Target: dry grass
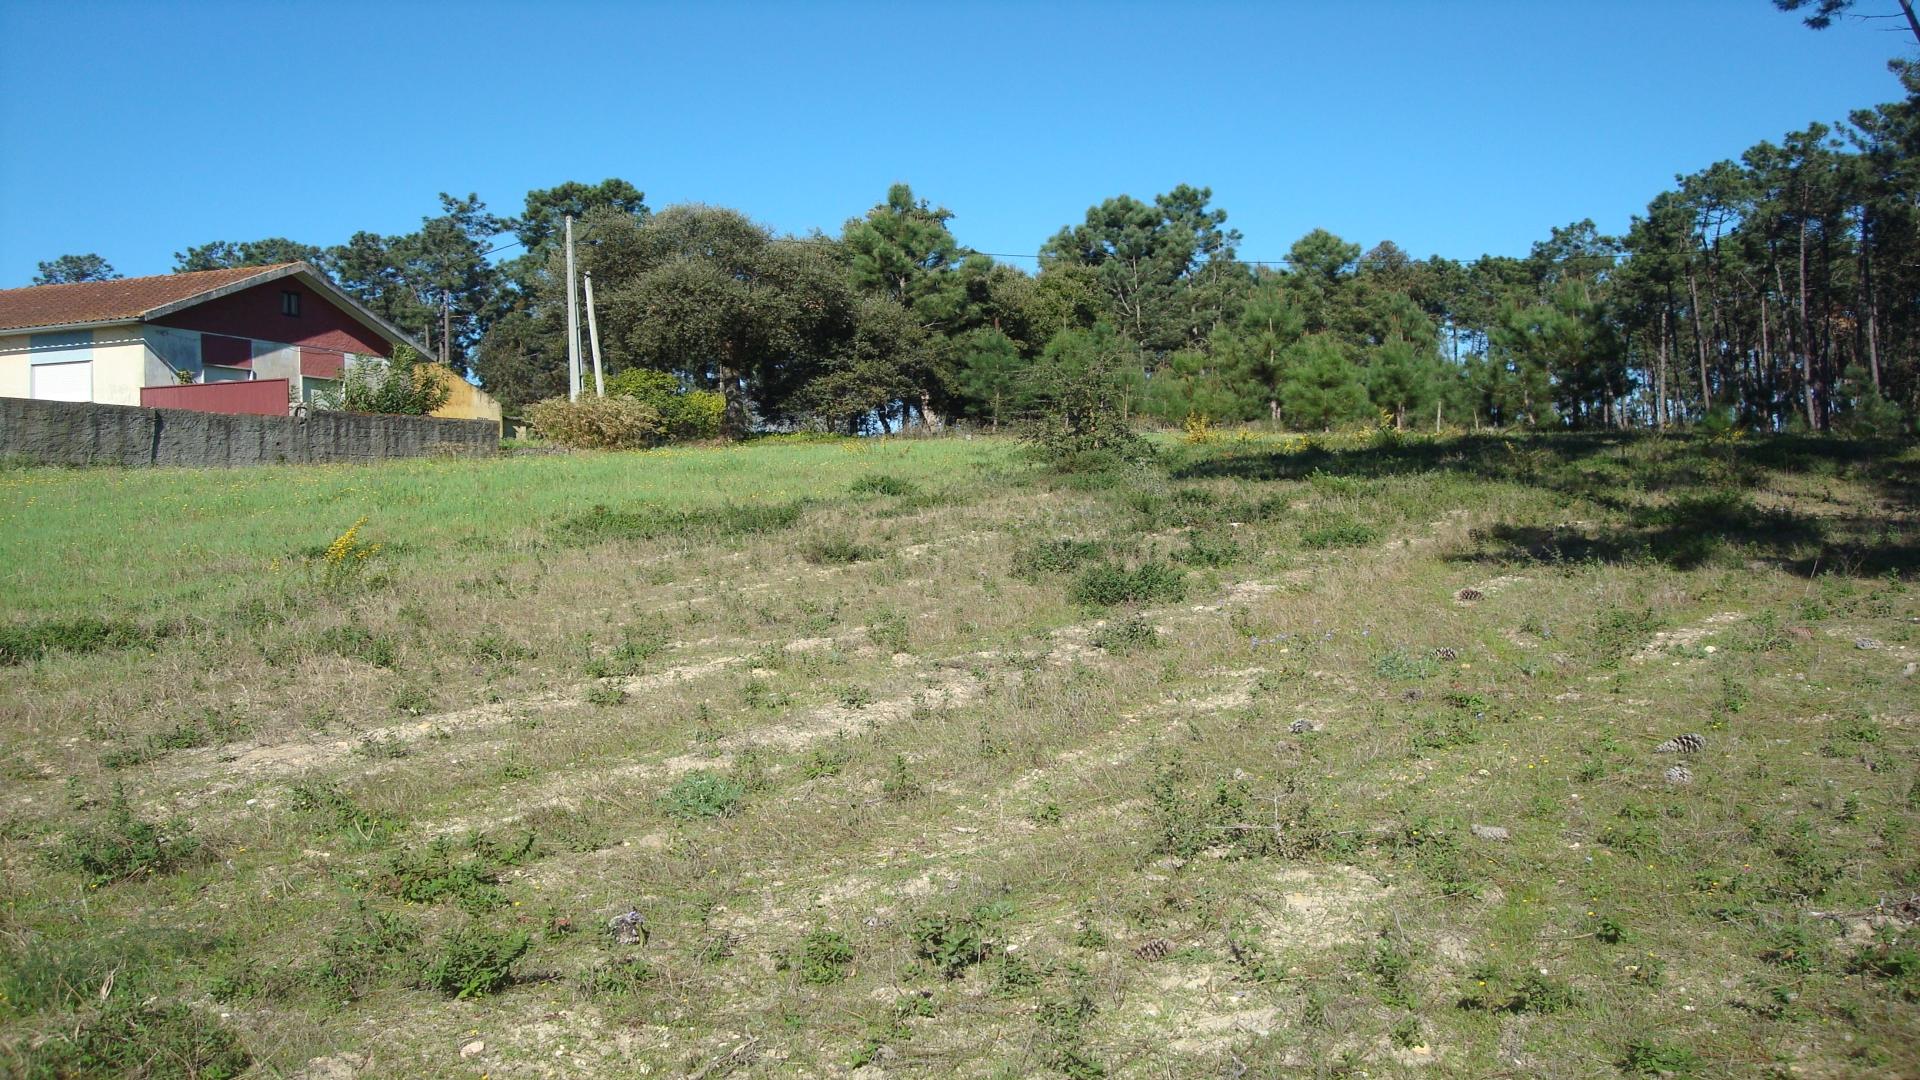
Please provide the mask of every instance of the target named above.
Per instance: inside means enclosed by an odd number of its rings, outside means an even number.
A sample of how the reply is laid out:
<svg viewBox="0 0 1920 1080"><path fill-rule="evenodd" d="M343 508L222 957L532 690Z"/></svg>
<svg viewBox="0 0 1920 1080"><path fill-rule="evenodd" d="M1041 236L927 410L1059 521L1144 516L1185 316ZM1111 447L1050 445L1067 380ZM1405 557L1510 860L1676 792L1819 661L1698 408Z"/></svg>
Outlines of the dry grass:
<svg viewBox="0 0 1920 1080"><path fill-rule="evenodd" d="M14 561L15 628L94 614L156 633L0 669L1 1063L26 1072L109 1028L117 1002L178 1006L229 1034L266 1075L743 1075L1589 1075L1657 1069L1700 1076L1913 1074L1920 977L1911 832L1920 818L1914 663L1920 656L1912 448L1811 441L1716 449L1673 440L1398 441L1218 441L1127 474L1051 478L999 443L839 444L572 458L382 470L161 476L173 499L217 483L191 516L192 560L101 540L111 562L66 581L51 560ZM5 521L43 520L15 554L127 530L129 473L7 473ZM103 885L64 866L78 843L100 844L116 784L139 823L185 822L198 849ZM1096 608L1069 599L1089 565L1172 568L1185 595ZM797 520L756 531L661 530L649 509L738 506L806 499ZM364 566L328 573L314 499L337 529L366 514ZM217 1063L205 1037L180 1018L150 1024L156 1056ZM1689 785L1667 784L1657 742L1702 732ZM565 524L597 502L647 535L584 536ZM616 945L607 920L637 908L646 944ZM534 481L510 512L470 499Z"/></svg>

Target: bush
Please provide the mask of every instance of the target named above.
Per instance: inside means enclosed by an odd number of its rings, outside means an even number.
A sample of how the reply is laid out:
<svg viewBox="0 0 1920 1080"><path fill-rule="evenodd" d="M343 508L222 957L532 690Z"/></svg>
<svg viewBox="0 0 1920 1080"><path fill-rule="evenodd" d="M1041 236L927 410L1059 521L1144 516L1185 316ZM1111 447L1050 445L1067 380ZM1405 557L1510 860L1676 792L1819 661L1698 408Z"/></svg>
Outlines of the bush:
<svg viewBox="0 0 1920 1080"><path fill-rule="evenodd" d="M1835 431L1849 436L1865 438L1895 438L1914 433L1916 425L1899 406L1870 387L1855 397L1850 406L1834 418L1833 425Z"/></svg>
<svg viewBox="0 0 1920 1080"><path fill-rule="evenodd" d="M575 401L553 398L534 403L526 408L526 415L540 438L568 448L618 450L648 448L664 440L666 428L658 411L632 398L584 396Z"/></svg>
<svg viewBox="0 0 1920 1080"><path fill-rule="evenodd" d="M336 390L317 396L314 403L318 408L363 413L405 415L428 415L445 404L452 391L449 379L455 377L447 370L431 364L416 351L404 345L396 347L391 359L384 362L376 360L358 362L349 366L342 382Z"/></svg>
<svg viewBox="0 0 1920 1080"><path fill-rule="evenodd" d="M1091 645L1109 653L1122 655L1143 649L1155 648L1160 644L1154 626L1138 614L1108 624L1094 633L1091 638Z"/></svg>
<svg viewBox="0 0 1920 1080"><path fill-rule="evenodd" d="M677 378L669 373L643 368L631 368L620 372L606 381L607 397L631 400L655 410L667 438L684 440L717 438L719 434L725 406L724 396L717 392L684 389Z"/></svg>
<svg viewBox="0 0 1920 1080"><path fill-rule="evenodd" d="M511 967L531 946L530 936L524 931L503 933L471 925L450 932L436 943L435 954L424 967L421 980L424 987L461 999L489 995L497 992L511 982Z"/></svg>
<svg viewBox="0 0 1920 1080"><path fill-rule="evenodd" d="M830 533L814 537L803 543L800 549L803 559L812 565L846 565L869 558L874 554L872 549L860 544L845 534Z"/></svg>

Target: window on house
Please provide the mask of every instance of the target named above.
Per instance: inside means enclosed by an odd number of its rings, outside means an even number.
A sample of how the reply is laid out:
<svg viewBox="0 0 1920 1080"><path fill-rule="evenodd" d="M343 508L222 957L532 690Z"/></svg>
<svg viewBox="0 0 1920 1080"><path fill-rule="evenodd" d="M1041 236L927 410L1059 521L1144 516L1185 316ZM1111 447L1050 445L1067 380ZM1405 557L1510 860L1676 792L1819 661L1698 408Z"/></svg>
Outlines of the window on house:
<svg viewBox="0 0 1920 1080"><path fill-rule="evenodd" d="M282 315L296 317L300 315L301 294L294 291L282 291Z"/></svg>

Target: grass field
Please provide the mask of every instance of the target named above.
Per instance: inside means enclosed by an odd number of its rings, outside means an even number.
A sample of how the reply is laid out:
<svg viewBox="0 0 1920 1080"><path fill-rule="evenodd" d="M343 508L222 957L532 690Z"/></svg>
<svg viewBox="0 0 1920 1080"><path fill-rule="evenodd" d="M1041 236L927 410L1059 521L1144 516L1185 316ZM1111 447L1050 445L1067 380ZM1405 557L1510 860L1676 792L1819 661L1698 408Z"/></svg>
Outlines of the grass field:
<svg viewBox="0 0 1920 1080"><path fill-rule="evenodd" d="M27 1076L1383 1076L1920 1076L1920 448L1808 439L1716 444L1676 437L1399 437L1168 442L1149 467L1061 477L1001 440L765 442L734 448L231 472L0 470L0 1074Z"/></svg>

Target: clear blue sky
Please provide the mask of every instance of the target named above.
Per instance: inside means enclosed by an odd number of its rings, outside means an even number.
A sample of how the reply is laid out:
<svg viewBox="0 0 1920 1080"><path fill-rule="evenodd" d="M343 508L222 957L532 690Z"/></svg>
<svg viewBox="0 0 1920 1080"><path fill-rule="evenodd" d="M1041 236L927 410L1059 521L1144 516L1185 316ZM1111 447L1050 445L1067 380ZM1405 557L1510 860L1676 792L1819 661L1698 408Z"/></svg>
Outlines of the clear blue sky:
<svg viewBox="0 0 1920 1080"><path fill-rule="evenodd" d="M1368 245L1389 238L1416 255L1522 254L1552 226L1587 217L1615 232L1678 172L1694 170L1796 127L1899 96L1884 61L1914 51L1897 22L1851 22L1817 34L1763 0L1661 0L1099 4L642 4L29 2L0 0L0 287L28 283L39 260L91 250L128 275L165 272L187 244L280 235L328 245L358 230L405 232L436 207L436 192L478 192L498 213L516 212L527 188L620 175L644 189L652 206L693 200L738 207L781 231L836 230L901 179L954 212L957 237L982 251L1028 253L1097 200L1125 192L1145 199L1182 181L1207 186L1244 235L1243 256L1274 259L1316 225ZM1893 0L1862 0L1862 12L1897 11Z"/></svg>

